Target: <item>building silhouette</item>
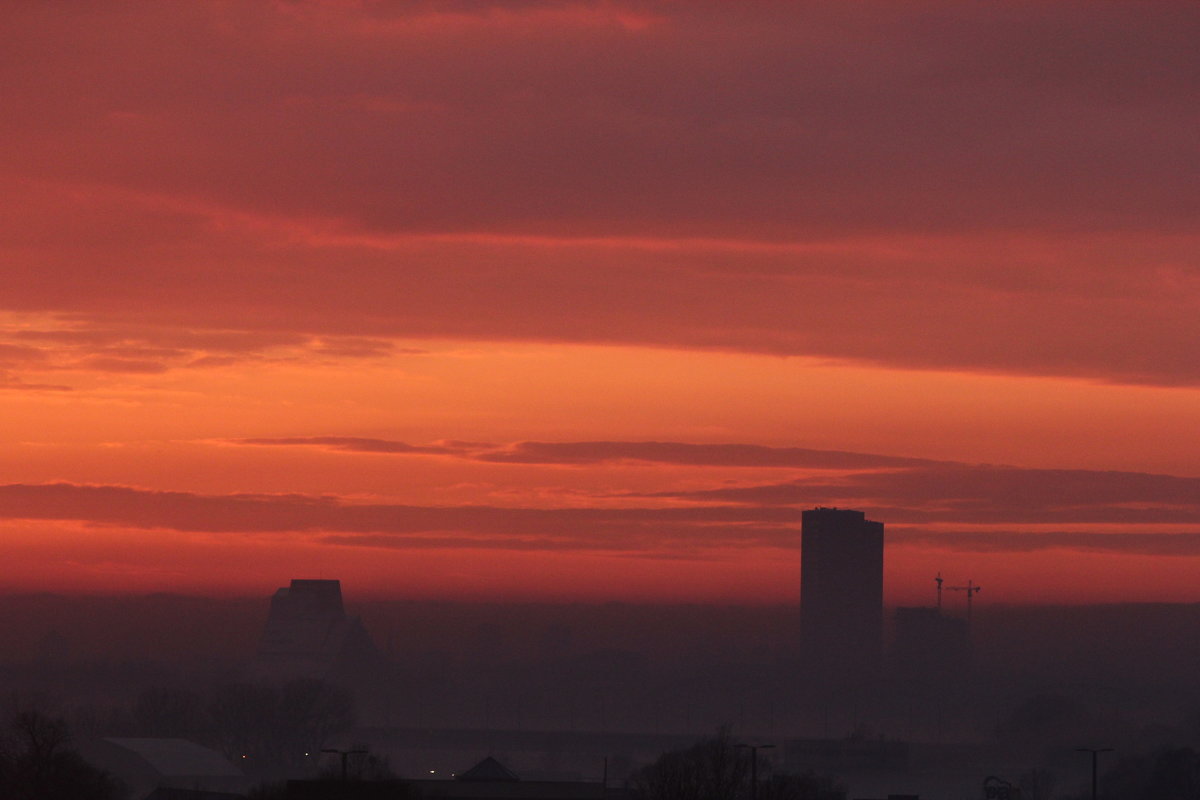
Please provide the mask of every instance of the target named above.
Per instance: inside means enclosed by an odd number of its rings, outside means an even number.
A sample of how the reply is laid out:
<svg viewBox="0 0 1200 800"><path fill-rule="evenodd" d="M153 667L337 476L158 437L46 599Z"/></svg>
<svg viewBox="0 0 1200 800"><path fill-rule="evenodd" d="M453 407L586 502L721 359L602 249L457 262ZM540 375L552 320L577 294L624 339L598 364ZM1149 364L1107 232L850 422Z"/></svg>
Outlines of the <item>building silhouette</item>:
<svg viewBox="0 0 1200 800"><path fill-rule="evenodd" d="M802 516L801 571L801 640L811 679L820 687L873 680L880 673L883 632L883 523L866 520L864 512L833 508L817 508L804 511Z"/></svg>
<svg viewBox="0 0 1200 800"><path fill-rule="evenodd" d="M270 611L251 670L252 676L260 680L281 681L297 679L320 679L349 684L357 682L364 672L376 671L381 662L381 657L360 619L345 614L339 580L293 579L289 586L278 589L271 599Z"/></svg>
<svg viewBox="0 0 1200 800"><path fill-rule="evenodd" d="M895 609L894 624L894 638L889 669L895 683L915 692L936 693L961 683L968 677L971 667L971 646L969 628L966 620L946 615L938 608L920 607L904 607Z"/></svg>

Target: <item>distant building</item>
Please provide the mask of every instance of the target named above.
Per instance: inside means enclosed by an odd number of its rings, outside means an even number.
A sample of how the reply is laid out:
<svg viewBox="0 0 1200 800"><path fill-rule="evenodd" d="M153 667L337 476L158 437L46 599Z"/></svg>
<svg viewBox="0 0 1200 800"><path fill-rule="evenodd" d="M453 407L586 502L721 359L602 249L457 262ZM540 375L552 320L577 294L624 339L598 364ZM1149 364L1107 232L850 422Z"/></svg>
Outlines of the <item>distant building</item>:
<svg viewBox="0 0 1200 800"><path fill-rule="evenodd" d="M971 645L967 620L945 615L940 609L928 607L902 607L895 610L894 638L890 661L891 673L895 680L913 689L934 690L961 682L971 668Z"/></svg>
<svg viewBox="0 0 1200 800"><path fill-rule="evenodd" d="M801 572L801 638L812 679L822 686L873 679L878 676L881 664L883 629L883 523L866 520L864 512L832 508L816 508L802 513Z"/></svg>
<svg viewBox="0 0 1200 800"><path fill-rule="evenodd" d="M377 669L382 659L360 619L345 615L339 580L291 580L290 586L278 589L271 599L270 611L251 670L253 676L260 679L283 681L302 678L338 680L365 671Z"/></svg>

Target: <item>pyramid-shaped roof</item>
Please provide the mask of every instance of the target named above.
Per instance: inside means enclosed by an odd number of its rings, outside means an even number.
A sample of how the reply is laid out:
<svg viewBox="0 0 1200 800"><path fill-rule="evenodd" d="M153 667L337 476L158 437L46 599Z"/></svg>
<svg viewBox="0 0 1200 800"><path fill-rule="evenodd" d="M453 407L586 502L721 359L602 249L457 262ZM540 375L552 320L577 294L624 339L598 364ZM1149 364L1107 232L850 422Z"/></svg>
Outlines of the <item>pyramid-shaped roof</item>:
<svg viewBox="0 0 1200 800"><path fill-rule="evenodd" d="M517 775L490 755L460 775L456 778L461 781L492 782L513 782L521 780Z"/></svg>

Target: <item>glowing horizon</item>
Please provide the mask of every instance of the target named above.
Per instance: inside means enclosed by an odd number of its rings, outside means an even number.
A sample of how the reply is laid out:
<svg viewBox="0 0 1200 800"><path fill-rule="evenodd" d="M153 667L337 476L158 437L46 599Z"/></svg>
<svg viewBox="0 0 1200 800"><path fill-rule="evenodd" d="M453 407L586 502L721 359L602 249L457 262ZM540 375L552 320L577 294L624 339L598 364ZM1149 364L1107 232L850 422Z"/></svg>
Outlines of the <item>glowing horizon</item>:
<svg viewBox="0 0 1200 800"><path fill-rule="evenodd" d="M2 12L14 46L3 71L12 106L0 132L10 157L0 168L0 480L0 591L264 593L302 574L341 578L349 595L471 599L787 603L799 598L799 511L821 504L860 508L887 528L886 601L928 604L933 573L984 584L990 603L1200 600L1200 272L1196 199L1194 2L898 5L614 3L353 4L13 5Z"/></svg>

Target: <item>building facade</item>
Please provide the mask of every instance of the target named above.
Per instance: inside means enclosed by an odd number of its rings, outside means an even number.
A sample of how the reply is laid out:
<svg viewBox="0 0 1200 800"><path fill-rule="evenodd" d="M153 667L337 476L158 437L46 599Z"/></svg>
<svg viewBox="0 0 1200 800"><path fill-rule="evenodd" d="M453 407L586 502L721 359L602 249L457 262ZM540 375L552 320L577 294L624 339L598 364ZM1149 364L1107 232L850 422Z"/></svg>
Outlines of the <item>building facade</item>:
<svg viewBox="0 0 1200 800"><path fill-rule="evenodd" d="M846 681L859 681L877 676L881 668L883 629L883 585L884 527L882 523L866 520L864 512L832 508L805 510L802 515L801 574L801 641L813 678L825 685Z"/></svg>

